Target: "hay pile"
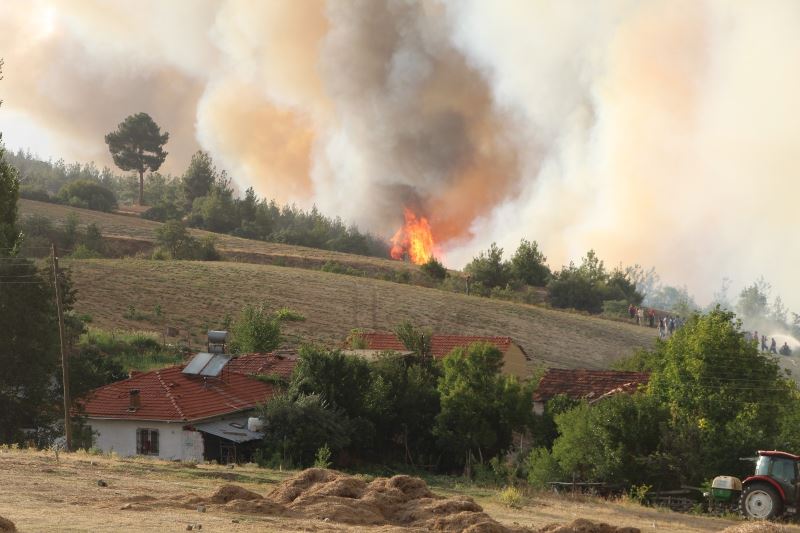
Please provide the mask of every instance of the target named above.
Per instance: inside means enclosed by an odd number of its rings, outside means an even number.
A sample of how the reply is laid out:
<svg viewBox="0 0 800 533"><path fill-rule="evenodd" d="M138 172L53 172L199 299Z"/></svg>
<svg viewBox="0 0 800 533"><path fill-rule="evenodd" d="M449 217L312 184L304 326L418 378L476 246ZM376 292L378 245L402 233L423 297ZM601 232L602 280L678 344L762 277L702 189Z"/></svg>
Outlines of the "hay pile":
<svg viewBox="0 0 800 533"><path fill-rule="evenodd" d="M224 485L207 498L191 494L164 502L154 502L152 506L175 505L187 508L200 507L238 513L253 514L302 519L315 519L357 526L384 526L392 528L405 528L409 531L465 532L470 533L535 533L532 529L516 526L506 526L494 520L470 497L443 498L432 493L425 482L418 478L402 475L386 478L378 478L370 482L360 478L331 470L314 468L305 470L279 484L266 497L235 485ZM586 520L577 520L569 525L553 525L541 530L542 533L639 533L635 528L618 528L604 524L596 524Z"/></svg>
<svg viewBox="0 0 800 533"><path fill-rule="evenodd" d="M0 532L16 532L17 530L15 524L10 520L1 516L0 517Z"/></svg>
<svg viewBox="0 0 800 533"><path fill-rule="evenodd" d="M768 522L748 522L732 526L731 526L723 530L721 533L788 533L790 530L783 526Z"/></svg>
<svg viewBox="0 0 800 533"><path fill-rule="evenodd" d="M585 519L577 519L567 525L561 525L555 524L547 526L539 531L539 533L640 533L639 528L625 527L617 527L603 523L595 523Z"/></svg>
<svg viewBox="0 0 800 533"><path fill-rule="evenodd" d="M507 528L492 519L469 497L443 499L431 493L424 481L418 478L400 475L389 478L379 478L369 483L360 478L325 469L308 469L283 482L268 495L269 499L282 505L294 515L356 525L391 525L425 529L431 531L480 531L501 533L531 531L523 528Z"/></svg>

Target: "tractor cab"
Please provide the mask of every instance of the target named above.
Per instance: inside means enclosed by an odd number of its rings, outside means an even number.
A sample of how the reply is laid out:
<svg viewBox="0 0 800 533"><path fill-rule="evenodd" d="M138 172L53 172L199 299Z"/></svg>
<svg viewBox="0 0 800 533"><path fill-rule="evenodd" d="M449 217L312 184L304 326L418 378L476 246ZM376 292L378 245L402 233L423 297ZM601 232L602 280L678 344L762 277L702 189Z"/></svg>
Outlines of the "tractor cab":
<svg viewBox="0 0 800 533"><path fill-rule="evenodd" d="M743 480L740 507L742 514L749 518L758 519L771 519L787 514L793 514L797 512L800 482L800 456L780 451L759 451L754 474Z"/></svg>

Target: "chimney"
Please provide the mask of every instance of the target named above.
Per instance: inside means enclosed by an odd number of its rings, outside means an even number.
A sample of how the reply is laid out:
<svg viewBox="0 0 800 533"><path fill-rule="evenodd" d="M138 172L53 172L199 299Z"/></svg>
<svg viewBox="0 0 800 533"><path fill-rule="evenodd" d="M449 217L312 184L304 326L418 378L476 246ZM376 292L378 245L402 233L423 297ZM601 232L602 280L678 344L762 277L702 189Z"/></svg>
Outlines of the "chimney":
<svg viewBox="0 0 800 533"><path fill-rule="evenodd" d="M141 406L140 393L140 389L129 389L129 406L128 411L133 412L137 410Z"/></svg>
<svg viewBox="0 0 800 533"><path fill-rule="evenodd" d="M134 377L140 374L142 372L135 370L130 370L128 374L129 375L129 379Z"/></svg>

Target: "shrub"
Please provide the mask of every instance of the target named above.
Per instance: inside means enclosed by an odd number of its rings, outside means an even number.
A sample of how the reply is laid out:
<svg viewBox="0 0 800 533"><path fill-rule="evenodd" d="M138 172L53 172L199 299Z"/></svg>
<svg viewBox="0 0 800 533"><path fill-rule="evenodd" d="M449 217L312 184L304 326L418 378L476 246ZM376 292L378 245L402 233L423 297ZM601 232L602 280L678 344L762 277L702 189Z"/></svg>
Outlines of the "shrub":
<svg viewBox="0 0 800 533"><path fill-rule="evenodd" d="M45 189L39 187L24 185L20 189L19 194L20 198L31 200L46 202L52 202L53 200L50 195Z"/></svg>
<svg viewBox="0 0 800 533"><path fill-rule="evenodd" d="M232 340L230 344L231 350L238 353L257 352L268 352L278 347L280 340L280 323L273 313L268 312L264 305L246 305L242 310L238 318L234 323L232 329Z"/></svg>
<svg viewBox="0 0 800 533"><path fill-rule="evenodd" d="M540 489L546 488L549 482L558 480L562 477L562 472L559 464L550 452L544 447L532 449L527 459L528 483L534 487Z"/></svg>
<svg viewBox="0 0 800 533"><path fill-rule="evenodd" d="M523 498L522 493L519 489L513 486L509 486L499 492L498 499L500 503L509 507L516 508L521 507Z"/></svg>
<svg viewBox="0 0 800 533"><path fill-rule="evenodd" d="M134 305L128 305L128 306L122 316L126 319L133 320L141 320L145 318L145 315L137 310Z"/></svg>
<svg viewBox="0 0 800 533"><path fill-rule="evenodd" d="M73 206L108 212L111 211L117 207L117 199L113 192L100 184L91 180L81 179L69 183L63 186L58 194L59 199L63 202Z"/></svg>
<svg viewBox="0 0 800 533"><path fill-rule="evenodd" d="M628 316L628 306L630 305L627 300L607 300L603 302L603 314L610 317L622 317L624 318Z"/></svg>
<svg viewBox="0 0 800 533"><path fill-rule="evenodd" d="M318 449L315 456L314 467L317 468L321 468L325 469L329 468L332 464L330 461L331 451L326 442L323 446Z"/></svg>
<svg viewBox="0 0 800 533"><path fill-rule="evenodd" d="M160 227L156 229L156 242L167 250L173 259L183 259L190 258L193 254L193 249L196 244L195 239L189 234L185 225L181 220L169 220Z"/></svg>
<svg viewBox="0 0 800 533"><path fill-rule="evenodd" d="M368 349L368 343L364 335L364 330L357 328L351 330L346 343L349 348L353 350L362 349Z"/></svg>
<svg viewBox="0 0 800 533"><path fill-rule="evenodd" d="M180 219L183 213L174 203L161 201L141 214L141 217L150 220L165 222L168 220L173 220Z"/></svg>
<svg viewBox="0 0 800 533"><path fill-rule="evenodd" d="M448 274L446 269L441 262L432 256L428 261L420 266L420 269L431 278L438 281L442 281L446 278Z"/></svg>
<svg viewBox="0 0 800 533"><path fill-rule="evenodd" d="M332 260L328 260L321 268L322 271L327 272L355 276L364 276L365 272L361 270L348 266Z"/></svg>
<svg viewBox="0 0 800 533"><path fill-rule="evenodd" d="M287 307L283 307L274 312L275 318L279 321L291 321L295 322L300 321L305 321L306 317L302 314Z"/></svg>
<svg viewBox="0 0 800 533"><path fill-rule="evenodd" d="M214 236L208 235L203 238L194 248L194 252L191 258L203 261L218 261L222 258L215 246L216 240Z"/></svg>
<svg viewBox="0 0 800 533"><path fill-rule="evenodd" d="M103 255L95 251L90 249L84 244L78 244L70 255L71 259L93 259L102 258Z"/></svg>

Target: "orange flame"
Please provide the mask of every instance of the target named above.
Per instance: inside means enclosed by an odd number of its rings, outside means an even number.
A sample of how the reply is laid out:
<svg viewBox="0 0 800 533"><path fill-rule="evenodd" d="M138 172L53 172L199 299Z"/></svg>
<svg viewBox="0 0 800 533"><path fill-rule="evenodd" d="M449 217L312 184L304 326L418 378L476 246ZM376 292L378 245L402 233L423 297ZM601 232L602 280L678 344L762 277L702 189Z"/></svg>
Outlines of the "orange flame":
<svg viewBox="0 0 800 533"><path fill-rule="evenodd" d="M393 259L402 260L407 256L414 264L425 264L434 254L435 245L430 225L427 218L420 216L419 218L410 210L407 208L404 210L405 222L404 226L399 229L391 239L392 246L390 254Z"/></svg>

